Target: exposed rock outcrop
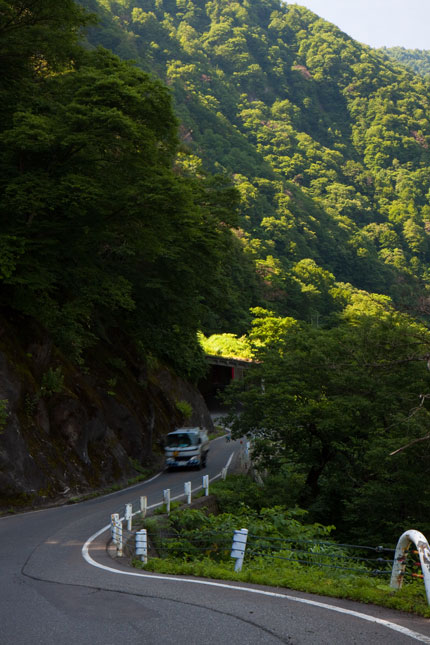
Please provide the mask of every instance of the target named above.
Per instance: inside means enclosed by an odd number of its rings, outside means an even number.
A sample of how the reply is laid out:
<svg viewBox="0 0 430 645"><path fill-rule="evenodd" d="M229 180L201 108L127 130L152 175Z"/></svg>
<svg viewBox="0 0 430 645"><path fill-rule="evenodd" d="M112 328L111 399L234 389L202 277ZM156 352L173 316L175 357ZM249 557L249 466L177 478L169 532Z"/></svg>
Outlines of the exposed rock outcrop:
<svg viewBox="0 0 430 645"><path fill-rule="evenodd" d="M185 421L177 405L178 401L186 401L192 406L193 416L187 422L212 428L212 422L203 398L196 388L180 379L164 367L150 371L147 367L123 358L109 359L108 353L83 370L71 365L52 345L49 339L28 342L14 338L3 328L0 332L0 510L12 507L43 504L63 496L81 495L117 482L123 482L138 475L141 468L158 469L163 463L161 437Z"/></svg>

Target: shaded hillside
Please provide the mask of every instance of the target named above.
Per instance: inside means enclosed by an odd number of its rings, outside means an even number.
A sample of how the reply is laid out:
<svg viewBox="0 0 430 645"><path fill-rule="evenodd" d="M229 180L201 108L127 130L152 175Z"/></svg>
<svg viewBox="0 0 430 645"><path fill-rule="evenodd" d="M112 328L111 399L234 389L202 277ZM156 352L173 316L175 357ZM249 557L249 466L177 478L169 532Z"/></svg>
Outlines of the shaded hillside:
<svg viewBox="0 0 430 645"><path fill-rule="evenodd" d="M154 364L149 368L127 344L126 336L119 337L115 355L110 346L101 344L87 356L86 370L82 370L61 353L46 333L32 320L10 312L7 321L0 317L0 511L63 501L109 487L114 483L125 485L128 481L163 467L162 437L176 425L183 424L184 418L178 403L186 401L194 412L190 422L212 428L212 423L202 397L196 389L162 366Z"/></svg>
<svg viewBox="0 0 430 645"><path fill-rule="evenodd" d="M211 424L205 404L192 384L206 369L204 354L197 341L197 332L208 320L215 326L246 317L252 300L253 268L232 229L237 223L237 191L225 178L191 170L178 153L177 123L168 90L159 81L103 49L90 53L77 44L90 18L71 0L30 0L19 3L7 0L0 9L0 454L0 507L55 498L64 489L73 494L121 481L161 462L156 452L158 437L185 420L179 409L192 407L193 423ZM236 261L225 263L227 255Z"/></svg>
<svg viewBox="0 0 430 645"><path fill-rule="evenodd" d="M430 180L430 139L428 87L424 80L375 51L358 43L305 8L272 0L257 0L236 2L191 0L86 0L85 5L99 14L102 24L90 30L89 43L109 47L121 56L131 57L144 69L158 75L172 90L184 148L203 160L204 168L220 171L232 177L241 195L241 235L265 283L265 299L281 313L309 318L313 310L325 316L331 305L323 305L318 285L327 271L338 281L350 283L359 288L391 295L399 306L420 308L429 286ZM312 270L303 271L302 260L313 260Z"/></svg>
<svg viewBox="0 0 430 645"><path fill-rule="evenodd" d="M54 2L29 2L27 12L11 1L0 17L1 112L0 147L0 308L16 310L37 320L51 335L54 342L77 363L84 361L86 350L101 341L114 344L119 327L142 357L158 357L192 380L205 371L204 357L195 337L198 328L233 328L247 317L253 298L253 269L239 238L230 230L237 225L238 193L227 179L194 170L178 152L177 122L167 88L154 78L105 50L87 51L77 45L81 27L89 20L71 0L58 7Z"/></svg>

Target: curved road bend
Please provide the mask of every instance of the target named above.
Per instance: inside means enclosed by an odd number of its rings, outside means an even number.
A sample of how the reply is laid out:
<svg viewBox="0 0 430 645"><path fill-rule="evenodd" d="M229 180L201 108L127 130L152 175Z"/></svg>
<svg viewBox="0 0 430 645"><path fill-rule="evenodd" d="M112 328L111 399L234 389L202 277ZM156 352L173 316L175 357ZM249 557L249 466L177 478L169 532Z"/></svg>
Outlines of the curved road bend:
<svg viewBox="0 0 430 645"><path fill-rule="evenodd" d="M212 443L208 468L200 472L162 473L154 479L127 490L77 505L67 506L0 518L0 645L158 645L173 642L177 645L217 645L229 642L233 645L269 645L283 643L294 645L378 644L397 645L418 642L430 643L430 621L377 607L253 585L223 583L138 573L108 556L106 548L108 532L102 533L88 544L90 563L82 557L82 546L107 525L112 512L124 511L124 504L146 494L150 505L161 502L162 489L170 487L173 494L183 488L183 482L191 478L193 485L201 485L201 475L207 472L213 477L225 465L236 445L220 439ZM381 622L370 622L351 612L374 617Z"/></svg>

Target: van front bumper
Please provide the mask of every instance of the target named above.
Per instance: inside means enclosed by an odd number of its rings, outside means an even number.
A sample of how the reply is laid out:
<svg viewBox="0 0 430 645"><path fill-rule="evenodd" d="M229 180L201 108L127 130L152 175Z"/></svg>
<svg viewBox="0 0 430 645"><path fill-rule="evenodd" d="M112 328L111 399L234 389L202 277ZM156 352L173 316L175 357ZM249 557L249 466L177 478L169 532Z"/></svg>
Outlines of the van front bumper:
<svg viewBox="0 0 430 645"><path fill-rule="evenodd" d="M196 466L200 465L201 461L200 456L195 456L178 458L170 457L166 457L166 466L171 467L179 467Z"/></svg>

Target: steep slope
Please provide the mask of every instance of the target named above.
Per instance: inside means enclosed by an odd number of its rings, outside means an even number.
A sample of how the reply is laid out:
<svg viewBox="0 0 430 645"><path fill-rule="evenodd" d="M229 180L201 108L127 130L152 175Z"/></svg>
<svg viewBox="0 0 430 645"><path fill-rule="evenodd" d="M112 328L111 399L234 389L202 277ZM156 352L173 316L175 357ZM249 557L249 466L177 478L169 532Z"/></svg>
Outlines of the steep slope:
<svg viewBox="0 0 430 645"><path fill-rule="evenodd" d="M22 0L4 0L0 12L0 355L0 506L23 502L36 503L65 489L80 492L137 474L134 465L156 463L157 437L185 419L176 403L186 399L197 422L211 423L197 390L177 377L179 373L193 383L207 369L203 353L196 338L203 319L219 318L220 301L234 309L235 316L248 315L250 291L239 290L241 276L233 278L225 261L226 254L234 256L245 277L249 263L241 251L241 242L230 232L235 223L236 190L226 180L188 171L178 156L177 123L167 88L154 78L106 51L87 52L77 42L88 18L74 0Z"/></svg>
<svg viewBox="0 0 430 645"><path fill-rule="evenodd" d="M62 501L121 483L152 472L164 465L161 438L175 426L185 422L178 401L187 401L193 411L190 423L212 428L212 422L203 399L197 389L160 365L150 367L138 357L126 337L121 336L114 354L112 346L99 344L87 358L85 370L73 363L59 351L49 336L32 320L10 312L7 320L0 316L0 513L12 509Z"/></svg>
<svg viewBox="0 0 430 645"><path fill-rule="evenodd" d="M162 363L195 382L205 369L204 355L197 342L197 331L243 333L249 328L250 306L268 307L277 315L298 317L326 330L325 322L339 323L357 288L390 295L397 305L427 313L429 298L430 173L428 87L424 80L353 40L305 9L273 0L244 0L240 2L188 0L86 0L87 6L100 13L102 23L88 31L89 52L76 44L87 19L72 0L5 1L0 17L1 116L0 147L0 475L4 504L33 488L38 498L65 488L100 486L134 472L129 458L150 462L157 437L178 420L178 404L188 386L160 383L158 369ZM134 58L141 69L96 46L108 46L125 58ZM372 298L359 293L360 311L372 309ZM388 297L378 296L373 301L386 304Z"/></svg>
<svg viewBox="0 0 430 645"><path fill-rule="evenodd" d="M389 294L399 306L419 310L427 295L429 283L430 183L430 137L428 88L425 81L377 52L359 44L305 8L272 0L213 1L191 0L86 0L83 4L101 15L101 25L91 29L88 40L91 45L101 44L126 57L132 57L144 69L158 75L172 89L184 149L202 159L206 169L221 171L232 177L241 194L241 233L265 283L265 298L278 312L309 318L314 310L324 316L337 306L321 296L320 283L335 280L368 290Z"/></svg>

